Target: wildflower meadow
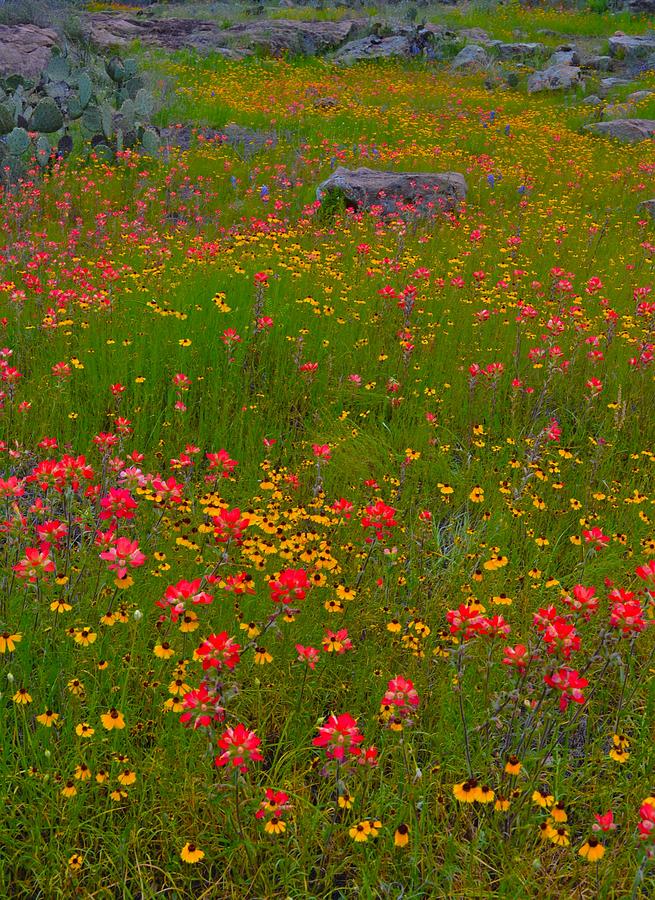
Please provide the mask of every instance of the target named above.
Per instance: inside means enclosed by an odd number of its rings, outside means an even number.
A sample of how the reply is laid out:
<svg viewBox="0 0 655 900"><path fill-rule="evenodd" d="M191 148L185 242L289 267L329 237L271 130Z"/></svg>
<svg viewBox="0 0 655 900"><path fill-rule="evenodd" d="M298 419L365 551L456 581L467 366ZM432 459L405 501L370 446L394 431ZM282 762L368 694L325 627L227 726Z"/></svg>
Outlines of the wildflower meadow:
<svg viewBox="0 0 655 900"><path fill-rule="evenodd" d="M644 203L655 197L655 142L622 143L593 134L582 88L537 94L426 58L375 60L344 66L327 57L208 54L133 45L116 52L137 59L156 102L152 120L162 143L154 153L118 144L112 158L94 151L55 152L0 185L0 896L66 898L643 898L655 896L655 222ZM337 169L462 174L467 196L447 207L380 196L367 206L316 191ZM642 70L635 85L644 93L633 116L655 120L655 71Z"/></svg>

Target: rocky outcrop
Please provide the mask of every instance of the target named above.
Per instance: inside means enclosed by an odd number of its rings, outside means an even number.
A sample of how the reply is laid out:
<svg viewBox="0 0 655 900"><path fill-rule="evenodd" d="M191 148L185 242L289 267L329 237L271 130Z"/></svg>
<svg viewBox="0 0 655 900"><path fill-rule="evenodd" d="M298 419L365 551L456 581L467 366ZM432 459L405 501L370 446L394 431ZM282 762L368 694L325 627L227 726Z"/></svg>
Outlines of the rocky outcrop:
<svg viewBox="0 0 655 900"><path fill-rule="evenodd" d="M613 138L623 143L634 143L655 138L655 120L633 119L616 119L611 121L590 123L583 129L598 135Z"/></svg>
<svg viewBox="0 0 655 900"><path fill-rule="evenodd" d="M610 56L602 55L588 57L584 62L585 68L586 68L601 72L605 72L612 71L615 67L615 62Z"/></svg>
<svg viewBox="0 0 655 900"><path fill-rule="evenodd" d="M463 176L457 172L436 173L409 173L387 172L362 168L351 170L340 166L317 189L317 199L322 200L332 196L343 199L348 207L367 208L378 205L385 214L407 211L423 214L432 214L455 209L466 196L467 185Z"/></svg>
<svg viewBox="0 0 655 900"><path fill-rule="evenodd" d="M622 61L628 65L636 65L647 59L655 53L655 34L635 36L625 34L618 32L609 38L609 52L612 57Z"/></svg>
<svg viewBox="0 0 655 900"><path fill-rule="evenodd" d="M160 129L160 137L162 144L167 147L176 147L187 152L197 141L210 142L214 141L226 144L235 149L241 155L247 158L261 151L277 145L279 139L276 131L261 131L230 123L219 129L186 124L175 124Z"/></svg>
<svg viewBox="0 0 655 900"><path fill-rule="evenodd" d="M260 51L273 55L280 55L284 53L307 55L320 55L336 49L358 34L366 24L364 20L318 21L309 21L274 19L251 22L235 25L223 32L228 46L238 46Z"/></svg>
<svg viewBox="0 0 655 900"><path fill-rule="evenodd" d="M466 28L458 30L459 37L464 39L470 43L484 46L488 46L494 43L493 39L489 35L485 30L475 27L470 28Z"/></svg>
<svg viewBox="0 0 655 900"><path fill-rule="evenodd" d="M50 60L53 48L58 44L58 36L54 30L29 24L23 25L0 25L0 76L18 74L28 78L38 78Z"/></svg>
<svg viewBox="0 0 655 900"><path fill-rule="evenodd" d="M577 49L571 46L561 46L556 49L546 63L547 67L564 65L569 66L579 66L581 61Z"/></svg>
<svg viewBox="0 0 655 900"><path fill-rule="evenodd" d="M641 15L648 14L655 15L655 0L628 0L627 8L631 13Z"/></svg>
<svg viewBox="0 0 655 900"><path fill-rule="evenodd" d="M334 60L340 63L348 65L358 62L377 59L408 58L429 55L442 34L431 29L401 28L396 34L384 37L372 35L346 43L334 55Z"/></svg>
<svg viewBox="0 0 655 900"><path fill-rule="evenodd" d="M645 201L641 202L638 207L638 210L648 214L651 218L655 220L655 199Z"/></svg>
<svg viewBox="0 0 655 900"><path fill-rule="evenodd" d="M551 66L541 71L538 71L529 76L527 84L528 88L528 93L540 92L546 90L564 90L569 89L583 83L581 69L576 66L562 64Z"/></svg>
<svg viewBox="0 0 655 900"><path fill-rule="evenodd" d="M478 71L487 67L490 62L490 58L486 50L480 46L475 44L469 44L461 50L453 60L450 67L455 71L474 72Z"/></svg>
<svg viewBox="0 0 655 900"><path fill-rule="evenodd" d="M506 61L517 61L534 58L536 56L546 55L546 47L541 43L506 43L499 41L494 41L491 45L499 59Z"/></svg>
<svg viewBox="0 0 655 900"><path fill-rule="evenodd" d="M363 20L323 21L310 22L278 19L241 23L225 29L213 22L190 19L156 19L129 17L122 14L96 13L85 18L87 32L92 41L102 47L121 46L136 40L170 50L191 49L201 52L220 52L226 55L258 50L270 55L293 54L312 55L323 54L340 46L355 35Z"/></svg>

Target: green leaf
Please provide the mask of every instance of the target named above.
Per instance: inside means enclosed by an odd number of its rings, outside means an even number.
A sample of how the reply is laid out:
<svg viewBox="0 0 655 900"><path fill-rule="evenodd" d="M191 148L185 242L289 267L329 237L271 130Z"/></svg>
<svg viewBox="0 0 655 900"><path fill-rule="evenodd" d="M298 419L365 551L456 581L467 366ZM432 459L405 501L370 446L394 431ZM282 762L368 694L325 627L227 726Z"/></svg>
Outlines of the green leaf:
<svg viewBox="0 0 655 900"><path fill-rule="evenodd" d="M26 152L30 144L29 136L27 132L24 128L16 127L7 135L6 142L10 152L14 156L19 156Z"/></svg>

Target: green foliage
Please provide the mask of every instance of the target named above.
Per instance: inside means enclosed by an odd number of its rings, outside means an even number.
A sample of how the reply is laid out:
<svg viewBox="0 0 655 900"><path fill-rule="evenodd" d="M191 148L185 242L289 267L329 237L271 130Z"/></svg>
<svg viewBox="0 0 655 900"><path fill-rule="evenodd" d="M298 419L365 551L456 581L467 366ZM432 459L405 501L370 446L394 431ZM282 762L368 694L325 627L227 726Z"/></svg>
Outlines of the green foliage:
<svg viewBox="0 0 655 900"><path fill-rule="evenodd" d="M64 126L64 118L56 102L51 97L45 97L39 101L30 118L29 125L29 130L49 134L59 131Z"/></svg>
<svg viewBox="0 0 655 900"><path fill-rule="evenodd" d="M93 94L93 85L90 77L87 71L81 71L78 77L79 102L82 109L87 107Z"/></svg>
<svg viewBox="0 0 655 900"><path fill-rule="evenodd" d="M6 143L10 153L15 157L20 156L25 153L30 145L30 141L28 133L23 127L16 127L6 136Z"/></svg>
<svg viewBox="0 0 655 900"><path fill-rule="evenodd" d="M145 87L134 57L124 61L114 56L105 63L105 70L115 88L107 89L107 79L93 67L74 69L69 58L63 55L53 55L37 84L33 84L20 76L10 76L4 79L4 89L0 97L0 144L7 147L12 158L8 177L12 182L23 176L30 157L44 169L50 158L50 142L40 140L42 136L58 134L68 139L63 144L68 147L70 132L82 137L82 146L106 159L113 159L117 151L138 145L147 128L151 131L146 139L149 155L156 155L158 148L158 135L150 128L155 106L154 97ZM21 128L19 137L10 135L17 124L26 125L36 136L33 142L24 139L27 131Z"/></svg>
<svg viewBox="0 0 655 900"><path fill-rule="evenodd" d="M51 152L51 147L48 139L45 134L39 136L36 142L36 155L37 161L42 168L48 164Z"/></svg>
<svg viewBox="0 0 655 900"><path fill-rule="evenodd" d="M8 134L14 126L14 110L9 108L4 102L0 106L0 136Z"/></svg>

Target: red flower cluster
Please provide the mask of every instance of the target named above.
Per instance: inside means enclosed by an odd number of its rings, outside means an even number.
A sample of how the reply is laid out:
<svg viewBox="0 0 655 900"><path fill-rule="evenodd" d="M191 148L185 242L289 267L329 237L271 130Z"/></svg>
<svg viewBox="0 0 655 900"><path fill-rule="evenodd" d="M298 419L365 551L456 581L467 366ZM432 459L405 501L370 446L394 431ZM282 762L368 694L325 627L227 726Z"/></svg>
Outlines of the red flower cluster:
<svg viewBox="0 0 655 900"><path fill-rule="evenodd" d="M356 720L349 713L339 714L331 714L326 723L318 728L319 734L312 742L315 747L325 747L327 757L342 762L349 755L357 755L359 746L364 738L357 726Z"/></svg>
<svg viewBox="0 0 655 900"><path fill-rule="evenodd" d="M202 666L204 670L215 668L220 671L224 667L232 671L239 662L241 647L224 631L219 634L211 634L200 646L197 651L197 655L202 658Z"/></svg>
<svg viewBox="0 0 655 900"><path fill-rule="evenodd" d="M373 531L377 540L382 541L390 535L397 522L395 518L396 510L392 507L380 500L371 505L366 506L361 521L362 527ZM372 543L373 539L370 535L365 538L368 543Z"/></svg>
<svg viewBox="0 0 655 900"><path fill-rule="evenodd" d="M278 577L268 583L272 602L279 603L287 605L295 601L299 601L304 600L310 587L310 583L306 571L302 569L286 569L279 573Z"/></svg>

